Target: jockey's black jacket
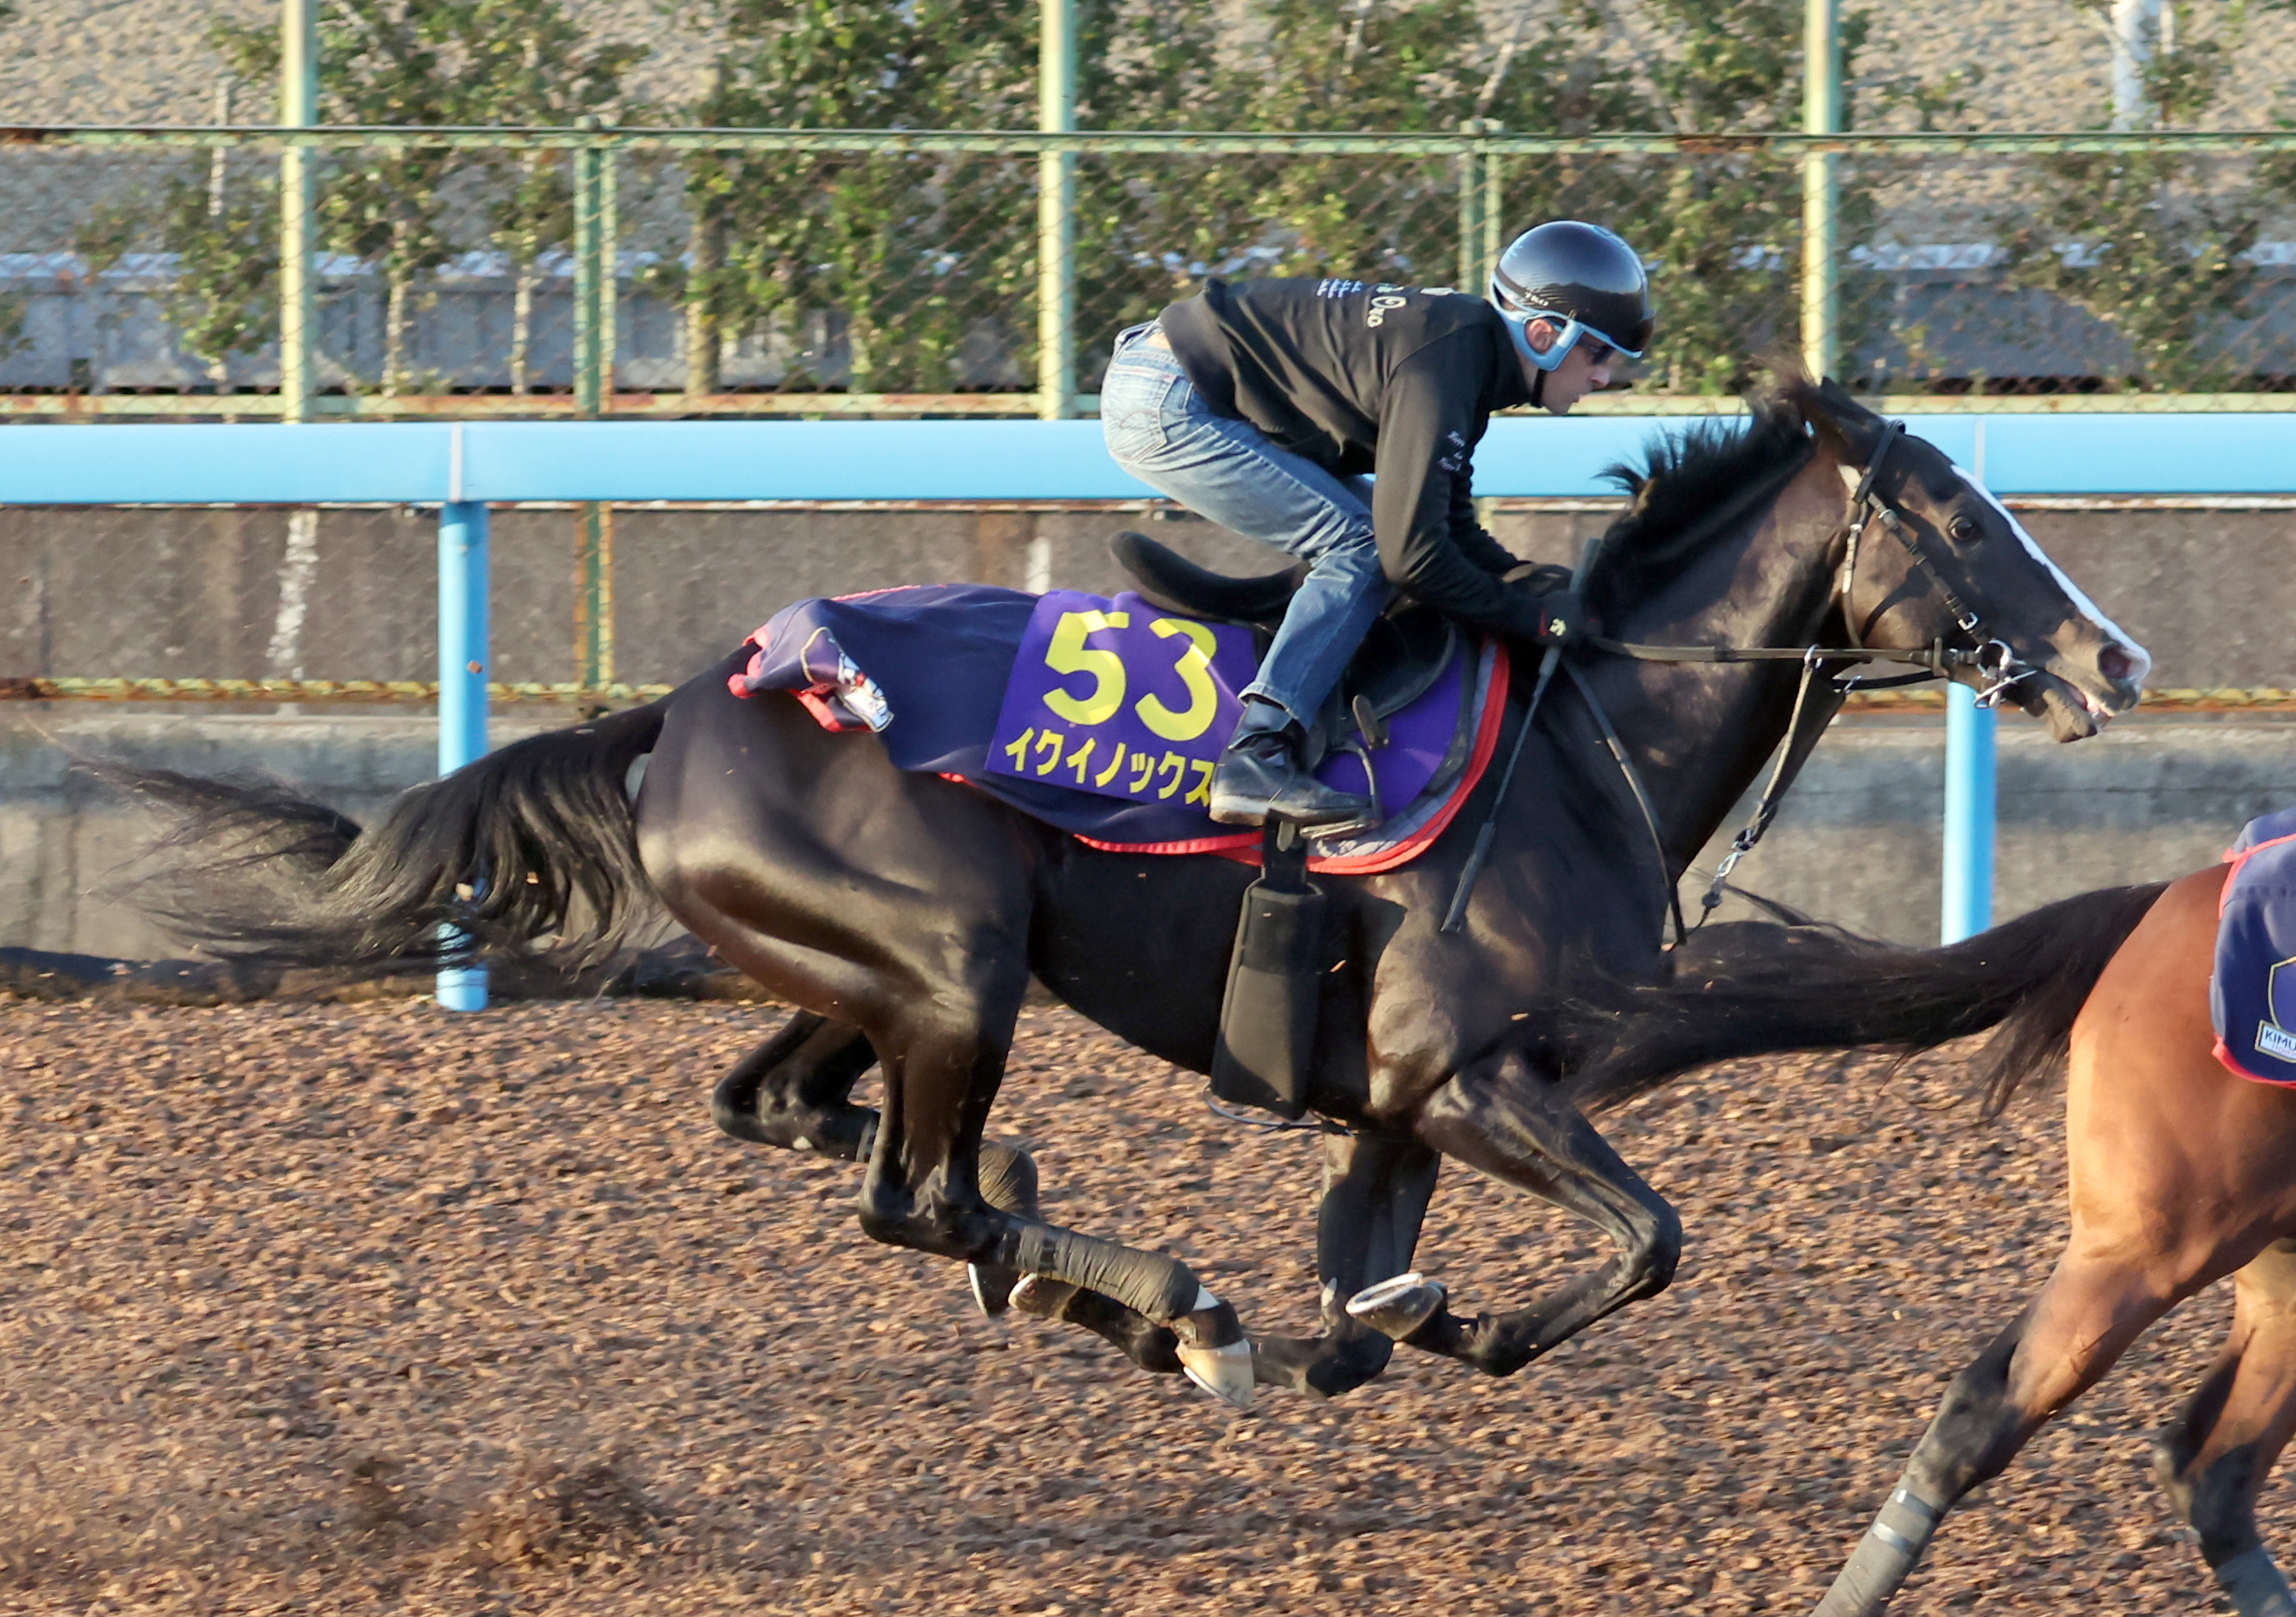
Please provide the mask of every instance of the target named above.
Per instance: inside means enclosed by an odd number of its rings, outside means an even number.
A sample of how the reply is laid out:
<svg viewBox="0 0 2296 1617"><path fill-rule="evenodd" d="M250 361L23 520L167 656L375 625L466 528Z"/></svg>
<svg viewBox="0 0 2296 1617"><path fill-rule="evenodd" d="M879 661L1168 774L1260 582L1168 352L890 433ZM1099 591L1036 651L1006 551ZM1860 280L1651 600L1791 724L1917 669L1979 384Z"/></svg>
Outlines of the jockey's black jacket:
<svg viewBox="0 0 2296 1617"><path fill-rule="evenodd" d="M1167 307L1160 320L1176 358L1206 404L1218 413L1252 423L1275 443L1341 475L1375 473L1373 526L1387 577L1413 597L1468 622L1521 633L1528 600L1499 581L1519 561L1479 527L1472 502L1472 455L1494 411L1530 403L1529 389L1502 318L1482 298L1457 291L1349 280L1272 279L1228 283L1211 278L1199 295Z"/></svg>

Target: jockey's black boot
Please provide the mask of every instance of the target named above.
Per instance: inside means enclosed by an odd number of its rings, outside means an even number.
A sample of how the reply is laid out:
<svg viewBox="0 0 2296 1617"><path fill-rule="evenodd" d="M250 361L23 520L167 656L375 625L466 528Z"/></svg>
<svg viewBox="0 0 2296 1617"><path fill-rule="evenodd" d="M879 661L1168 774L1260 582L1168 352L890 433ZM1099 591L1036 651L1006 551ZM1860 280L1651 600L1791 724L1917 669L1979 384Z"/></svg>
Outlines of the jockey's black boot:
<svg viewBox="0 0 2296 1617"><path fill-rule="evenodd" d="M1367 829L1378 821L1368 797L1337 790L1316 780L1302 764L1306 735L1282 706L1256 698L1245 698L1244 715L1237 733L1221 756L1210 783L1210 814L1217 822L1258 826L1272 816L1295 822L1308 837L1325 837Z"/></svg>

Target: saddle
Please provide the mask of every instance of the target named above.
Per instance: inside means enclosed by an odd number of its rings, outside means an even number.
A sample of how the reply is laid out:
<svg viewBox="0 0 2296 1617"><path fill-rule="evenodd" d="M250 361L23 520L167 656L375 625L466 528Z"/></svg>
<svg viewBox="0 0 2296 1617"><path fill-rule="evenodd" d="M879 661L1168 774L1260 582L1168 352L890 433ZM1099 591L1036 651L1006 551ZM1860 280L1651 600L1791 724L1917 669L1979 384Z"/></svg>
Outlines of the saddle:
<svg viewBox="0 0 2296 1617"><path fill-rule="evenodd" d="M1308 728L1308 765L1312 769L1332 750L1371 750L1386 743L1385 720L1422 697L1441 674L1459 648L1462 631L1453 620L1416 603L1398 603L1375 622L1353 657L1336 691ZM1281 571L1245 577L1218 574L1199 566L1146 535L1127 530L1111 537L1110 551L1144 598L1168 610L1253 629L1262 653L1309 569L1304 561Z"/></svg>

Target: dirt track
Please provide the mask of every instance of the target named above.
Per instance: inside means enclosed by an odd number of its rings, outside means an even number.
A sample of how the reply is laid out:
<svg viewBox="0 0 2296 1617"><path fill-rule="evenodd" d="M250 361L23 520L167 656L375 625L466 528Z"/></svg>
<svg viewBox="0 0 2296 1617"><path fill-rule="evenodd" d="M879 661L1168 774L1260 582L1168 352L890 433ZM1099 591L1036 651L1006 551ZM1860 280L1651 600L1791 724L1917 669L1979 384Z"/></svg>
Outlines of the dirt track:
<svg viewBox="0 0 2296 1617"><path fill-rule="evenodd" d="M806 1613L1806 1612L1887 1487L1949 1374L2046 1274L2061 1236L2057 1109L2045 1096L1988 1131L1948 1111L1949 1068L1710 1074L1616 1121L1614 1138L1685 1213L1692 1243L1677 1285L1507 1383L1409 1354L1375 1387L1329 1405L1273 1392L1241 1418L1062 1328L979 1319L952 1265L869 1246L847 1212L857 1171L734 1145L707 1122L707 1088L774 1020L755 1009L618 1004L518 1007L459 1021L423 1006L112 1010L0 1002L0 1609L37 1612ZM1311 1312L1312 1143L1216 1123L1184 1079L1057 1012L1030 1011L997 1126L1037 1147L1053 1217L1181 1253L1262 1328L1303 1328ZM2197 1554L2176 1538L2145 1464L2144 1433L2195 1378L2224 1322L2216 1294L2190 1306L1960 1516L1896 1611L2180 1613L2210 1609ZM1512 1302L1593 1254L1574 1229L1464 1175L1446 1181L1422 1254L1467 1308ZM2267 1534L2285 1542L2291 1510L2273 1490Z"/></svg>

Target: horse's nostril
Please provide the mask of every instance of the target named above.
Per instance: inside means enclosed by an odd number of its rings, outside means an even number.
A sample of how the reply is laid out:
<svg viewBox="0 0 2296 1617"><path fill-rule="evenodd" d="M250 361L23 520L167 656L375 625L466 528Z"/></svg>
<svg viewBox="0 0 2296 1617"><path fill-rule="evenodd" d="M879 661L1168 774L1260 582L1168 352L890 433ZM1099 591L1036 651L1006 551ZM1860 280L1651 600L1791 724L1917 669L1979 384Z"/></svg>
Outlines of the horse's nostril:
<svg viewBox="0 0 2296 1617"><path fill-rule="evenodd" d="M2120 646L2108 644L2101 652L2098 657L2099 672L2107 679L2117 683L2126 681L2134 674L2136 666L2135 657Z"/></svg>

